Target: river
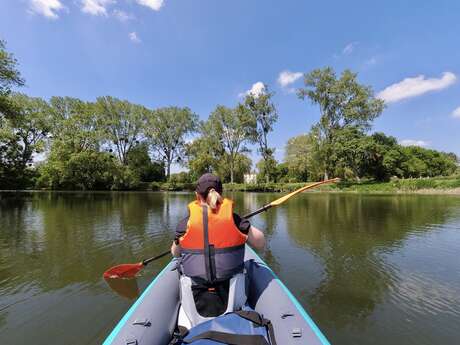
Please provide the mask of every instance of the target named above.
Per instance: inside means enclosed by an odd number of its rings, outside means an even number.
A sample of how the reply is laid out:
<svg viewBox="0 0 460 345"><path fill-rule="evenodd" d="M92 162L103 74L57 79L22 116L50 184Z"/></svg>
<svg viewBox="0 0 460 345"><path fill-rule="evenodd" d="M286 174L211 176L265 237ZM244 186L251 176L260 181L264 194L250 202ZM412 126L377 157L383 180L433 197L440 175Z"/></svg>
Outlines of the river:
<svg viewBox="0 0 460 345"><path fill-rule="evenodd" d="M299 300L332 344L433 344L454 345L460 342L460 197L450 196L306 193L289 200L286 204L255 217L251 222L266 232L268 246L260 254ZM148 266L123 297L116 294L101 277L104 270L115 264L135 262L163 251L169 247L176 223L186 215L186 205L194 195L187 193L51 193L47 192L0 193L0 344L47 344L100 344L139 293L170 259L164 258ZM255 209L280 196L266 193L236 193L230 196L235 200L240 215Z"/></svg>

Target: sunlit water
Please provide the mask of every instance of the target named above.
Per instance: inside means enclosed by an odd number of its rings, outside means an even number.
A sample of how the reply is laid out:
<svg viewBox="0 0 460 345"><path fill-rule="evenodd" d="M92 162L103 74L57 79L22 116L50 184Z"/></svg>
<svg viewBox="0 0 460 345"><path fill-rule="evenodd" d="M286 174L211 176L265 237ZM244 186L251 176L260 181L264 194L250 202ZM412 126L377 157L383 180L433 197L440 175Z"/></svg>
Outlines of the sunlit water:
<svg viewBox="0 0 460 345"><path fill-rule="evenodd" d="M268 238L268 247L261 254L299 300L332 344L460 344L460 198L449 196L327 194L312 193L299 196L280 207L253 219L253 223L265 231ZM190 193L0 193L0 344L100 344L132 302L138 288L140 292L170 259L164 258L148 266L128 293L123 297L113 292L101 276L105 269L115 264L135 262L163 251L169 246L177 220L186 215L186 206L192 197ZM276 194L233 194L239 213L244 214L280 196Z"/></svg>

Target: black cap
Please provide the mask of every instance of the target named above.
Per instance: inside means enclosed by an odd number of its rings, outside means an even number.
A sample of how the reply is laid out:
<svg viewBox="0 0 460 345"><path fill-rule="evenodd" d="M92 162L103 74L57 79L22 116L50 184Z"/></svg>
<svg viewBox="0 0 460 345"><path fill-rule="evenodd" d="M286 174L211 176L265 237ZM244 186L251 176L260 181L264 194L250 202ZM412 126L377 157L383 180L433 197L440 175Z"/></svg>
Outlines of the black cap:
<svg viewBox="0 0 460 345"><path fill-rule="evenodd" d="M201 176L198 180L196 188L196 192L203 196L207 196L208 193L210 189L215 189L221 195L223 190L222 183L218 177L210 173L206 173Z"/></svg>

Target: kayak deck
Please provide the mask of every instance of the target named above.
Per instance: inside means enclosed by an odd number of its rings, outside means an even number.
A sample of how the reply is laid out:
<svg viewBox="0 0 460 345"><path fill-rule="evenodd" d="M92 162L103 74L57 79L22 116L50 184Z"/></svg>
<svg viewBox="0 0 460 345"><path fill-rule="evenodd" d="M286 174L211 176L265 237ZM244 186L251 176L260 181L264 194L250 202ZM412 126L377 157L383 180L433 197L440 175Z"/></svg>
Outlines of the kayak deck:
<svg viewBox="0 0 460 345"><path fill-rule="evenodd" d="M328 341L300 304L274 273L250 247L246 245L245 264L249 281L248 298L248 305L266 318L271 320L275 333L275 337L278 344L296 344L329 345ZM178 272L174 270L175 264L174 259L162 270L131 307L115 327L105 341L103 345L124 345L128 344L137 345L167 345L176 326L178 311L180 306L179 293L179 279Z"/></svg>

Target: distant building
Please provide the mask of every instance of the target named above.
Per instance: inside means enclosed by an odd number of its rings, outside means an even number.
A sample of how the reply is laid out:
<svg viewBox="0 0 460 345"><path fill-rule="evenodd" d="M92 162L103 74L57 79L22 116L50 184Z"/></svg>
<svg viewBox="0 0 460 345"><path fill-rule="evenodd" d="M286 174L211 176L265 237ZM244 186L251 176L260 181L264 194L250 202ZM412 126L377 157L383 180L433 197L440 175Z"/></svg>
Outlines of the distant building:
<svg viewBox="0 0 460 345"><path fill-rule="evenodd" d="M248 174L244 174L244 183L247 184L256 184L257 182L257 175L254 173L250 173Z"/></svg>

